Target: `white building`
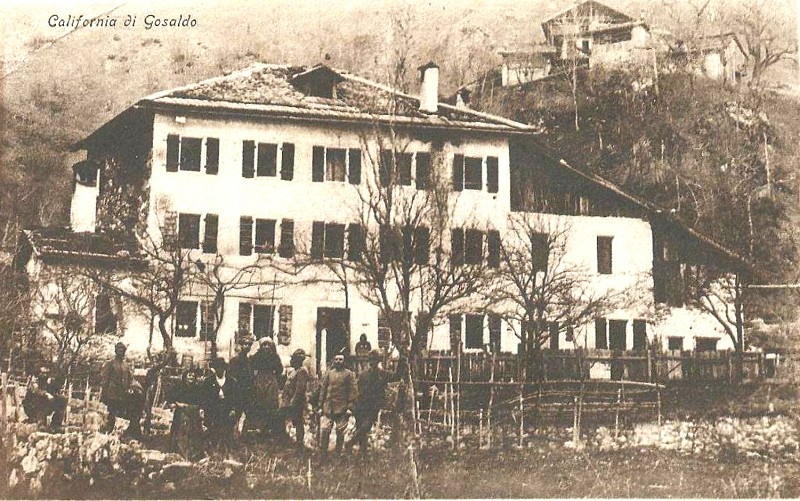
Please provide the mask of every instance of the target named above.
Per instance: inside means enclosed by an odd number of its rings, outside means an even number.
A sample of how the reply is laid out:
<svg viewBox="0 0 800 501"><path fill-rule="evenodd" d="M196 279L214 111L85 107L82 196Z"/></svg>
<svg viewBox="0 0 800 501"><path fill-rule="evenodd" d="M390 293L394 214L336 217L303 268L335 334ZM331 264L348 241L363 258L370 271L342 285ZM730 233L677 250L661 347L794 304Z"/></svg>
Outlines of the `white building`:
<svg viewBox="0 0 800 501"><path fill-rule="evenodd" d="M421 68L422 91L418 98L325 66L301 67L259 64L240 72L151 95L141 100L75 145L87 151L87 160L76 164L71 228L29 229L18 261L43 288L48 283L48 270L70 266L110 267L123 276L143 266L135 247L107 237L143 224L157 246L172 237L186 251L189 264L205 267L222 262L228 275L254 264L264 263L224 296L224 314L218 323L211 312L212 292L196 283L186 287L168 327L177 350L200 357L209 350L207 339L214 330L220 355L229 356L237 330L275 338L283 355L302 347L319 363L343 348L351 350L363 332L374 347L387 345L386 324L377 307L352 289L347 293L325 265L313 264L285 273L303 256L347 258L352 249L360 190L368 187L385 132L391 129L405 152L396 161L401 188L408 195L424 189L432 171L453 182L453 234L465 259L492 267L493 239L514 239L507 226L513 214L527 214L567 225L565 260L588 276L594 288L628 291L635 297L628 305L580 327L573 335L558 334L549 346L565 350L583 344L588 348L641 349L646 342L658 342L663 349L729 349L731 343L714 319L681 306L681 273L687 262L708 259L740 266L737 257L650 205L601 179L574 169L539 145L531 128L522 123L438 102L438 68L431 64ZM518 351L515 323L486 313L477 300L464 303L462 315L447 315L429 334L427 349L450 349L450 334L460 335L466 349L480 349L489 344L502 351ZM106 299L98 302L97 320L118 315L117 330L134 353L161 346L156 319L123 299L113 308Z"/></svg>

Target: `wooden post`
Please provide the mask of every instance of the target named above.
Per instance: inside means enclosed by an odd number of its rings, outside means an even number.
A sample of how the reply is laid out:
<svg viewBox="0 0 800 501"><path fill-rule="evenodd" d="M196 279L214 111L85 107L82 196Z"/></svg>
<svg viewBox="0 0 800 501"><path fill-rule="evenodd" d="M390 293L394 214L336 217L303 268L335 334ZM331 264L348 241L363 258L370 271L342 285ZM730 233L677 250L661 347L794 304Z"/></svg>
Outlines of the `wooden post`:
<svg viewBox="0 0 800 501"><path fill-rule="evenodd" d="M64 412L64 418L63 425L65 429L69 425L69 421L71 408L71 400L73 389L73 384L71 381L67 384L66 393L66 399L67 397L66 406Z"/></svg>
<svg viewBox="0 0 800 501"><path fill-rule="evenodd" d="M20 414L21 404L18 389L20 384L16 384L13 393L14 417L14 421L18 423L20 420Z"/></svg>
<svg viewBox="0 0 800 501"><path fill-rule="evenodd" d="M652 358L652 355L650 347L649 346L646 350L647 360L647 381L649 382L653 382Z"/></svg>
<svg viewBox="0 0 800 501"><path fill-rule="evenodd" d="M0 412L3 414L0 417L0 426L3 426L1 431L4 436L8 429L7 397L8 379L8 374L4 372L0 376L0 391L3 393L0 393Z"/></svg>
<svg viewBox="0 0 800 501"><path fill-rule="evenodd" d="M453 443L453 448L456 449L455 422L453 414L455 413L455 408L453 400L453 381L452 366L449 370L449 377L450 381L449 390L449 399L450 425L451 435Z"/></svg>
<svg viewBox="0 0 800 501"><path fill-rule="evenodd" d="M89 378L87 377L86 381L83 402L83 424L84 428L88 426L88 415L89 411L90 395Z"/></svg>
<svg viewBox="0 0 800 501"><path fill-rule="evenodd" d="M459 342L458 361L459 359L458 367L456 385L457 390L455 394L456 410L454 414L456 425L455 424L456 439L456 443L460 442L461 426L460 411L461 413L461 399L462 389L461 385L462 373L462 360L463 342Z"/></svg>
<svg viewBox="0 0 800 501"><path fill-rule="evenodd" d="M578 443L578 436L579 438L578 429L578 397L575 395L574 400L573 424L573 442L576 446Z"/></svg>
<svg viewBox="0 0 800 501"><path fill-rule="evenodd" d="M617 396L617 404L615 410L615 438L617 438L619 434L619 411L621 403L622 391L621 389L618 389Z"/></svg>
<svg viewBox="0 0 800 501"><path fill-rule="evenodd" d="M523 444L524 420L524 416L523 393L523 384L520 384L519 401L520 420L519 423L519 447L521 448Z"/></svg>
<svg viewBox="0 0 800 501"><path fill-rule="evenodd" d="M490 382L491 382L489 399L487 411L487 430L488 432L487 443L491 448L492 442L492 429L491 424L492 410L494 395L494 391L495 387L494 383L495 375L496 353L492 353L492 363L490 377Z"/></svg>
<svg viewBox="0 0 800 501"><path fill-rule="evenodd" d="M662 422L661 401L660 388L657 388L657 405L658 421L658 425L661 426Z"/></svg>
<svg viewBox="0 0 800 501"><path fill-rule="evenodd" d="M479 418L479 426L478 445L478 449L480 449L482 445L483 429L483 417L484 415L483 408L480 409Z"/></svg>

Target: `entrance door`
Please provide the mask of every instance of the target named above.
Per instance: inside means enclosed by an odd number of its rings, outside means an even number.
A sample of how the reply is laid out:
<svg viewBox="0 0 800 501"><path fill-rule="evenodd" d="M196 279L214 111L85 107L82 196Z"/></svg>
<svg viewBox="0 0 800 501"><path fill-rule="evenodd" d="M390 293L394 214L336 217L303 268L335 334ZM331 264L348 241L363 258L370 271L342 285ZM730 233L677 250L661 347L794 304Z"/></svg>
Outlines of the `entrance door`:
<svg viewBox="0 0 800 501"><path fill-rule="evenodd" d="M341 353L349 354L350 344L350 314L348 309L336 308L324 308L322 307L317 309L316 336L316 350L317 370L318 374L327 369L329 363L336 354Z"/></svg>

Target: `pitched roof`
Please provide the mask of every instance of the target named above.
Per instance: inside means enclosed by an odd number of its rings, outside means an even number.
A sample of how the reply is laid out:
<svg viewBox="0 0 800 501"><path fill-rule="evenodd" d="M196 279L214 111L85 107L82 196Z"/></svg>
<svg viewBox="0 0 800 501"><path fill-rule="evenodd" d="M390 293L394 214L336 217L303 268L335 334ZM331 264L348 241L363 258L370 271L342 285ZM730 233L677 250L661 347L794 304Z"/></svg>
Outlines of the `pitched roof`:
<svg viewBox="0 0 800 501"><path fill-rule="evenodd" d="M61 261L66 260L91 263L127 263L135 264L141 262L135 242L126 242L112 237L107 234L86 232L82 233L77 233L66 227L40 227L23 230L23 234L30 246L33 253L45 261Z"/></svg>
<svg viewBox="0 0 800 501"><path fill-rule="evenodd" d="M139 101L135 106L159 109L163 107L312 119L381 122L412 125L422 127L450 128L505 132L531 132L528 125L501 117L440 103L436 113L426 113L419 110L419 98L366 79L322 65L312 67L269 64L256 64L242 71L154 94ZM307 94L299 83L315 75L336 83L336 91L333 97L320 97Z"/></svg>
<svg viewBox="0 0 800 501"><path fill-rule="evenodd" d="M635 20L632 17L618 10L612 8L595 0L584 0L582 1L578 1L554 13L547 17L542 21L542 25L549 24L568 13L587 7L591 7L605 12L620 20L618 22L627 22Z"/></svg>

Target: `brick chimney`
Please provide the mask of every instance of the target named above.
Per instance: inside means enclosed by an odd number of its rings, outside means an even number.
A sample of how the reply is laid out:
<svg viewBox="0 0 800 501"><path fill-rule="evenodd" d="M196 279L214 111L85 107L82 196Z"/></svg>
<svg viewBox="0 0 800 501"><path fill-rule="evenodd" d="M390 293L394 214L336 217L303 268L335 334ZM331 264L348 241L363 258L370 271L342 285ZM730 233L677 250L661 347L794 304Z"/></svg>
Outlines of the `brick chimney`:
<svg viewBox="0 0 800 501"><path fill-rule="evenodd" d="M439 68L434 62L430 62L418 68L420 76L421 86L419 110L426 113L436 113L438 110L438 92Z"/></svg>

